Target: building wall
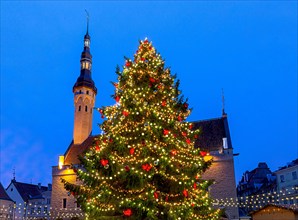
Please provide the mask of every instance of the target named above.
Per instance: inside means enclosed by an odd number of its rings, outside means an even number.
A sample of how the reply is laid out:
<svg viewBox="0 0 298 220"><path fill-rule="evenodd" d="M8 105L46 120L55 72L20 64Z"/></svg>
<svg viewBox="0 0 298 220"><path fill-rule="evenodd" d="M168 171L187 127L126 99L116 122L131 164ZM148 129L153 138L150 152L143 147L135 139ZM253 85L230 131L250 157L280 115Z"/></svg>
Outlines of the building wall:
<svg viewBox="0 0 298 220"><path fill-rule="evenodd" d="M25 210L27 210L27 204L25 203L24 202L21 196L14 185L11 183L6 190L6 192L10 198L14 201L16 205L16 209L14 209L14 217L16 220L18 219L22 219L26 214Z"/></svg>
<svg viewBox="0 0 298 220"><path fill-rule="evenodd" d="M294 166L279 170L275 172L277 176L277 187L278 193L279 191L281 195L279 199L280 199L282 204L290 204L297 203L298 201L297 197L298 195L298 189L297 191L298 183L298 165L297 165L295 166ZM294 171L296 174L296 179L293 175ZM283 178L280 177L283 176Z"/></svg>
<svg viewBox="0 0 298 220"><path fill-rule="evenodd" d="M4 200L0 199L0 220L12 220L13 218L13 214L14 202L9 200Z"/></svg>
<svg viewBox="0 0 298 220"><path fill-rule="evenodd" d="M79 207L78 209L77 204L75 198L71 195L64 189L64 185L61 181L62 178L71 183L77 183L76 180L76 175L73 171L73 170L68 167L70 166L65 166L61 169L58 168L58 166L53 166L52 169L52 184L51 207L51 219L63 218L65 220L70 219L75 216L82 217L83 215ZM66 208L63 208L63 199L66 199Z"/></svg>
<svg viewBox="0 0 298 220"><path fill-rule="evenodd" d="M295 216L294 212L289 210L283 209L276 207L268 207L266 208L261 210L253 214L252 217L253 220L298 220L298 215L296 214Z"/></svg>
<svg viewBox="0 0 298 220"><path fill-rule="evenodd" d="M28 219L50 219L50 208L51 191L49 190L42 193L42 198L35 199L31 199L27 202L29 202L27 209L27 215Z"/></svg>
<svg viewBox="0 0 298 220"><path fill-rule="evenodd" d="M236 185L234 171L234 164L233 153L232 148L228 150L224 150L222 154L211 152L214 158L213 162L210 168L203 174L202 178L204 179L215 180L215 182L210 188L210 195L212 199L218 200L222 199L225 201L232 201L228 204L225 204L225 212L227 216L230 220L233 219L239 219L238 207L235 205L237 196L236 191ZM222 205L217 205L214 207L220 208Z"/></svg>

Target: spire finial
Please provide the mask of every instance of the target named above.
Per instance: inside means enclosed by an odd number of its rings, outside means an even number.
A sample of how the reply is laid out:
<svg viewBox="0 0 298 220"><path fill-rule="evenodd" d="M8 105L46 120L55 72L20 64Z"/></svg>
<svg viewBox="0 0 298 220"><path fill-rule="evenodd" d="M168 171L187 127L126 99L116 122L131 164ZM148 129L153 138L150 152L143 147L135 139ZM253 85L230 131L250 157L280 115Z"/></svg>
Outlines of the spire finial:
<svg viewBox="0 0 298 220"><path fill-rule="evenodd" d="M87 10L85 9L87 21L87 33L88 35L89 23L89 14Z"/></svg>
<svg viewBox="0 0 298 220"><path fill-rule="evenodd" d="M226 116L225 109L225 101L224 94L224 90L222 87L222 116Z"/></svg>
<svg viewBox="0 0 298 220"><path fill-rule="evenodd" d="M13 179L15 182L15 167L13 167Z"/></svg>

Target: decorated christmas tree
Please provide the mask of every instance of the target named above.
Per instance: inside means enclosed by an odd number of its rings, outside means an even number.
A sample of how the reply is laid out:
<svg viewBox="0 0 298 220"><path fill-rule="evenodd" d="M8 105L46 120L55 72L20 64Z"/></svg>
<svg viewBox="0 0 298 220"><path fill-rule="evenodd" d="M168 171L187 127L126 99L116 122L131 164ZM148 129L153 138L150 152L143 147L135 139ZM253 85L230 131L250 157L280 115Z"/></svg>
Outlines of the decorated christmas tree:
<svg viewBox="0 0 298 220"><path fill-rule="evenodd" d="M187 102L180 93L178 80L171 74L170 69L165 67L164 61L147 39L141 42L132 60L127 58L122 71L118 68L116 72L118 76L118 81L113 83L115 87L115 105L98 109L105 121L100 125L102 132L95 140L94 145L80 158L81 166L73 168L82 185L71 184L63 180L65 187L77 200L88 219L110 219L206 219L210 220L218 219L219 211L211 208L212 201L208 194L209 181L201 180L201 175L211 163L204 161L205 152L194 148L194 143L199 134L199 130L193 131L192 124L186 121L191 111Z"/></svg>

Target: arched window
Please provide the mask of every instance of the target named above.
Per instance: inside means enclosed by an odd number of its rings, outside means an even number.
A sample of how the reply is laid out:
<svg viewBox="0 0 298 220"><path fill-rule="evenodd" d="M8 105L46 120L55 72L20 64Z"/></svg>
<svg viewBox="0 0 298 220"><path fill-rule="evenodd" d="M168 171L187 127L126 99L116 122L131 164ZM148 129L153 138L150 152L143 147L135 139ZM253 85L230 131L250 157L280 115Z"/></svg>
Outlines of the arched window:
<svg viewBox="0 0 298 220"><path fill-rule="evenodd" d="M88 106L86 104L85 108L85 112L89 111L88 110Z"/></svg>
<svg viewBox="0 0 298 220"><path fill-rule="evenodd" d="M78 111L81 111L81 104L78 109Z"/></svg>
<svg viewBox="0 0 298 220"><path fill-rule="evenodd" d="M87 89L86 94L89 95L89 90L88 91Z"/></svg>

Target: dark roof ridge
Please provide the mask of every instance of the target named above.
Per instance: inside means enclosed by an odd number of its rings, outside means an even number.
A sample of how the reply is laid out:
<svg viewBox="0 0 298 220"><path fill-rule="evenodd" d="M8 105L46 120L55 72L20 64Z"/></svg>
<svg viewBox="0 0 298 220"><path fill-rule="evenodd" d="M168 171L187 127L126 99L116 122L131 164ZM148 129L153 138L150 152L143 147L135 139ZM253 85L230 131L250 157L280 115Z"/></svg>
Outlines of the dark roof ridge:
<svg viewBox="0 0 298 220"><path fill-rule="evenodd" d="M219 117L215 118L205 119L201 120L191 121L191 123L196 123L208 121L219 120L226 118L224 117Z"/></svg>
<svg viewBox="0 0 298 220"><path fill-rule="evenodd" d="M27 185L35 186L39 186L38 184L26 183L15 181L13 182L16 183ZM49 188L46 186L40 185L42 187Z"/></svg>

